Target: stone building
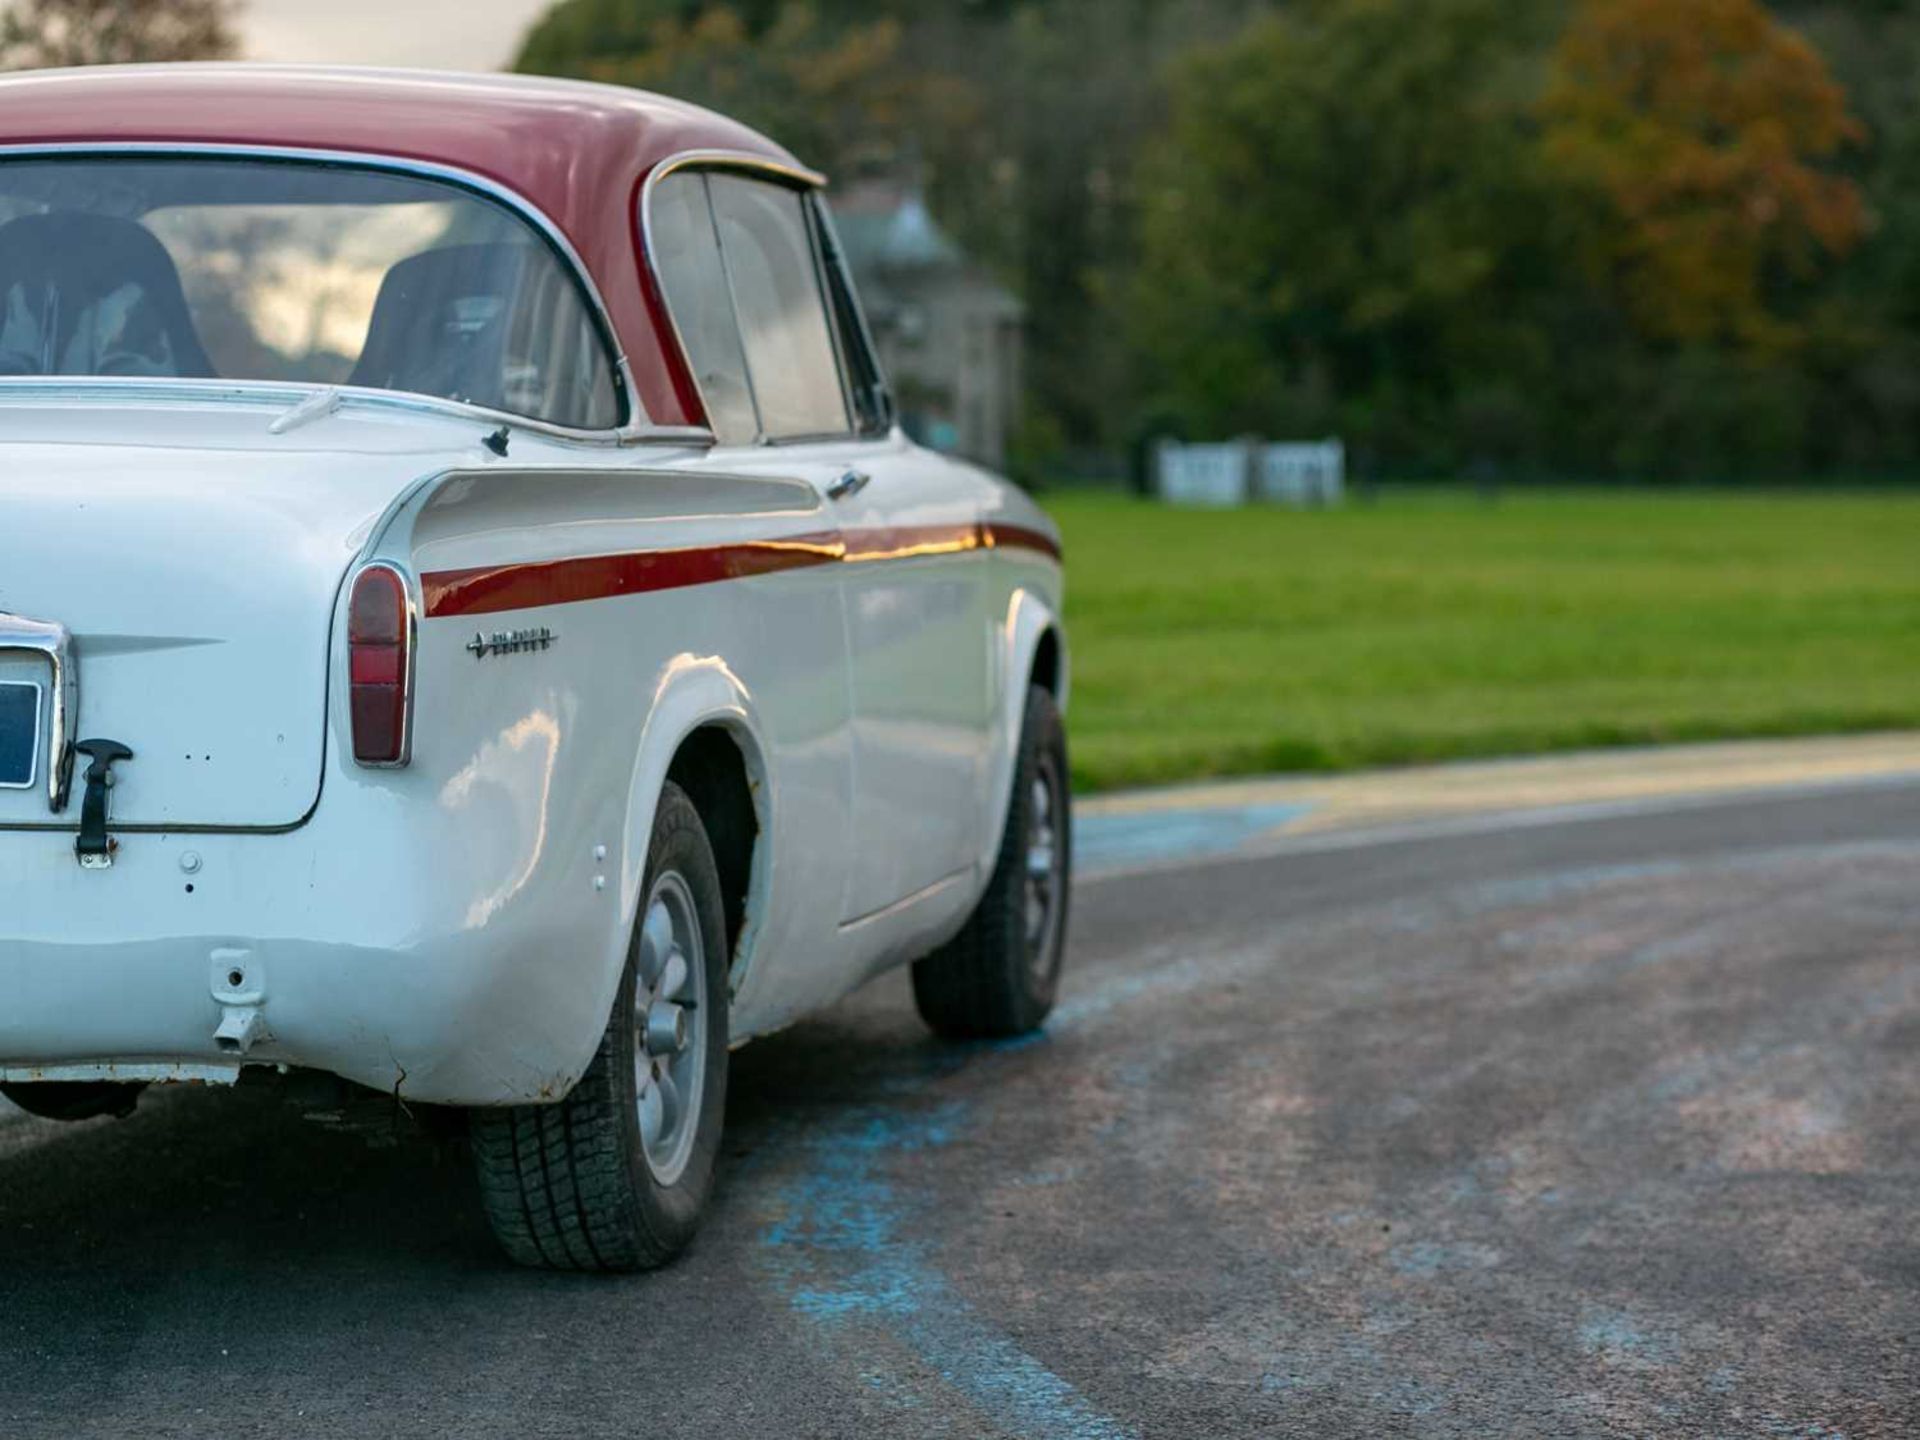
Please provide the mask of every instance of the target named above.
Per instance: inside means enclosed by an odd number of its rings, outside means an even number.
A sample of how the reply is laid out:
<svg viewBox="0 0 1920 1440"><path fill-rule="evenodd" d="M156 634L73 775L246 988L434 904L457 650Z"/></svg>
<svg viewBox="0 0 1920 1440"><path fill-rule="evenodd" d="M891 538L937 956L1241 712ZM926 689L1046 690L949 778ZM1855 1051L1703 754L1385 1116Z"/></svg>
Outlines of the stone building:
<svg viewBox="0 0 1920 1440"><path fill-rule="evenodd" d="M880 355L894 389L905 428L920 442L997 468L1005 463L1009 438L1019 414L1024 308L1015 296L968 259L934 221L916 185L866 179L838 193L834 202L837 228L858 283Z"/></svg>

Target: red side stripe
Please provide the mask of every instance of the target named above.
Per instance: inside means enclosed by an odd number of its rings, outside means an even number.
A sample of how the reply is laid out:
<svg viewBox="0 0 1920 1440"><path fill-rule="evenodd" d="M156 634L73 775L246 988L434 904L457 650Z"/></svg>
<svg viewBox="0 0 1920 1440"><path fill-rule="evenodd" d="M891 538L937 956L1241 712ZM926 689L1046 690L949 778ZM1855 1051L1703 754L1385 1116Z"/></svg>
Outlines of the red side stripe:
<svg viewBox="0 0 1920 1440"><path fill-rule="evenodd" d="M469 616L587 601L734 580L839 562L866 562L962 553L983 548L1026 548L1059 559L1060 548L1050 535L1024 527L971 525L885 528L845 533L816 533L781 540L603 555L429 572L421 576L425 615L432 618Z"/></svg>
<svg viewBox="0 0 1920 1440"><path fill-rule="evenodd" d="M997 548L1020 548L1036 551L1058 562L1063 558L1062 547L1055 537L1045 532L1030 528L1007 524L993 523L986 527L991 544Z"/></svg>
<svg viewBox="0 0 1920 1440"><path fill-rule="evenodd" d="M845 550L837 534L805 535L788 540L583 557L425 573L421 578L425 611L429 617L472 615L579 602L732 580L837 562Z"/></svg>

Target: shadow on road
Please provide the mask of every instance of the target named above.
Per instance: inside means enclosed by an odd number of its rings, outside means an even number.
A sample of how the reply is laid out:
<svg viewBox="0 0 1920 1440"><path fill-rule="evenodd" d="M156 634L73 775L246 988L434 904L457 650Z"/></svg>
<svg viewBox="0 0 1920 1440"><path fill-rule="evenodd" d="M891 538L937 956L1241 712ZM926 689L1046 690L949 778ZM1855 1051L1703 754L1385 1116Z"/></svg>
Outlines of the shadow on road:
<svg viewBox="0 0 1920 1440"><path fill-rule="evenodd" d="M62 1417L93 1413L99 1434L166 1434L165 1419L224 1415L248 1435L356 1419L357 1433L382 1433L367 1417L459 1413L463 1390L482 1431L543 1434L545 1422L519 1409L571 1374L579 1396L654 1388L629 1360L588 1375L593 1354L623 1348L661 1363L663 1335L701 1394L721 1383L705 1342L758 1346L761 1378L737 1377L730 1400L780 1409L789 1366L779 1335L784 1308L766 1305L762 1280L746 1271L769 1187L803 1144L806 1129L887 1104L900 1087L963 1062L934 1044L908 1016L865 997L735 1055L721 1190L708 1228L685 1261L656 1277L605 1279L518 1271L496 1251L478 1204L464 1141L426 1131L373 1099L348 1133L312 1122L276 1088L152 1090L132 1119L59 1126L30 1120L0 1129L0 1416L13 1434L73 1434Z"/></svg>

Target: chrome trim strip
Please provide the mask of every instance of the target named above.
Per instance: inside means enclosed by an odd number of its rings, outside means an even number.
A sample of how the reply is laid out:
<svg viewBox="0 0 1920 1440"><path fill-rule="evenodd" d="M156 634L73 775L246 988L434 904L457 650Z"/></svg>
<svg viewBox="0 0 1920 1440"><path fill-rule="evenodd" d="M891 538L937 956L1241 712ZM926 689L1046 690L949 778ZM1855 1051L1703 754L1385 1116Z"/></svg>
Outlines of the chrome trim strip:
<svg viewBox="0 0 1920 1440"><path fill-rule="evenodd" d="M883 415L881 427L873 430L856 429L863 438L874 438L891 433L898 421L898 406L891 382L885 372L863 300L859 293L832 211L821 194L815 193L810 209L816 225L832 249L832 268L845 288L855 324L856 334L842 337L843 350L850 351L856 343L864 350L873 370ZM854 392L849 354L842 354L850 403ZM829 305L832 306L832 279L827 278ZM823 254L821 260L824 269L829 257ZM853 418L858 426L857 413Z"/></svg>
<svg viewBox="0 0 1920 1440"><path fill-rule="evenodd" d="M697 391L699 385L697 369L673 311L663 279L656 264L652 204L657 185L673 173L691 168L761 175L804 190L824 189L828 179L822 174L746 152L708 149L678 152L657 163L644 180L639 200L642 260L665 317L685 373L692 379ZM721 255L730 290L733 283L730 269ZM760 425L757 397L755 401L756 426ZM757 444L768 444L763 434L755 438ZM749 391L753 380L748 366Z"/></svg>
<svg viewBox="0 0 1920 1440"><path fill-rule="evenodd" d="M434 408L490 418L555 437L601 443L629 444L654 438L631 368L598 286L573 245L548 216L522 194L492 179L454 166L365 152L233 143L148 141L0 142L0 159L42 156L216 156L286 161L377 170L438 180L477 192L501 203L532 224L568 266L586 298L614 364L614 372L627 417L618 427L606 430L582 429L451 400L403 393ZM61 377L0 377L0 389L27 379ZM148 377L147 383L166 385L168 381ZM352 387L340 387L345 395L355 393Z"/></svg>
<svg viewBox="0 0 1920 1440"><path fill-rule="evenodd" d="M10 614L0 614L0 653L21 653L47 659L52 671L52 696L47 753L49 809L57 815L67 804L73 760L73 745L78 713L78 681L71 636L66 626L53 622L41 622Z"/></svg>
<svg viewBox="0 0 1920 1440"><path fill-rule="evenodd" d="M0 404L23 395L61 399L116 399L129 395L150 394L162 398L216 401L245 400L286 409L329 389L337 391L345 409L367 406L477 422L491 428L504 424L514 430L591 446L606 447L652 444L712 445L712 433L700 426L648 426L630 431L580 432L485 407L413 393L312 382L217 380L189 378L90 376L56 377L0 377Z"/></svg>
<svg viewBox="0 0 1920 1440"><path fill-rule="evenodd" d="M242 1067L238 1064L227 1066L209 1063L137 1060L103 1060L52 1065L0 1065L0 1082L11 1083L73 1082L102 1080L124 1083L193 1083L232 1085L237 1083Z"/></svg>
<svg viewBox="0 0 1920 1440"><path fill-rule="evenodd" d="M789 182L799 188L818 189L827 187L828 179L824 174L796 165L789 165L752 152L720 149L697 149L673 153L657 163L649 174L642 194L657 180L676 170L692 166L769 175Z"/></svg>

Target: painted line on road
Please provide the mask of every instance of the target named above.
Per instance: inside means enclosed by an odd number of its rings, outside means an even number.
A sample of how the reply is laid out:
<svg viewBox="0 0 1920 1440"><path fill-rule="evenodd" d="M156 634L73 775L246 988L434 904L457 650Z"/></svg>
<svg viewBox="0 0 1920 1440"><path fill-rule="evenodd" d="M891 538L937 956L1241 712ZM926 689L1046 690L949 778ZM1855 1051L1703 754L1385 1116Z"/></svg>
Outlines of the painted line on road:
<svg viewBox="0 0 1920 1440"><path fill-rule="evenodd" d="M1816 792L1833 787L1920 781L1920 733L1896 732L1780 741L1756 740L1599 751L1406 767L1334 776L1282 776L1181 786L1085 798L1077 807L1076 840L1081 874L1098 877L1227 857L1276 853L1310 837L1338 836L1335 846L1453 833L1483 833L1489 824L1511 829L1529 815L1554 825L1587 816L1657 813L1702 800Z"/></svg>
<svg viewBox="0 0 1920 1440"><path fill-rule="evenodd" d="M1075 818L1076 887L1220 864L1362 849L1386 845L1469 837L1645 816L1725 808L1772 800L1811 799L1872 791L1920 788L1920 776L1897 774L1697 793L1677 793L1624 800L1536 806L1397 823L1386 823L1304 832L1282 828L1261 833L1234 847L1191 851L1177 841L1185 822L1164 832L1169 838L1156 855L1144 841L1136 841L1131 858L1089 866L1079 863L1085 852L1083 833L1106 824L1104 817ZM1094 854L1102 853L1096 839Z"/></svg>
<svg viewBox="0 0 1920 1440"><path fill-rule="evenodd" d="M1311 813L1313 807L1301 804L1278 804L1137 813L1097 814L1080 819L1075 826L1075 860L1079 870L1097 872L1156 862L1171 855L1190 857L1233 853L1264 837L1270 836Z"/></svg>

